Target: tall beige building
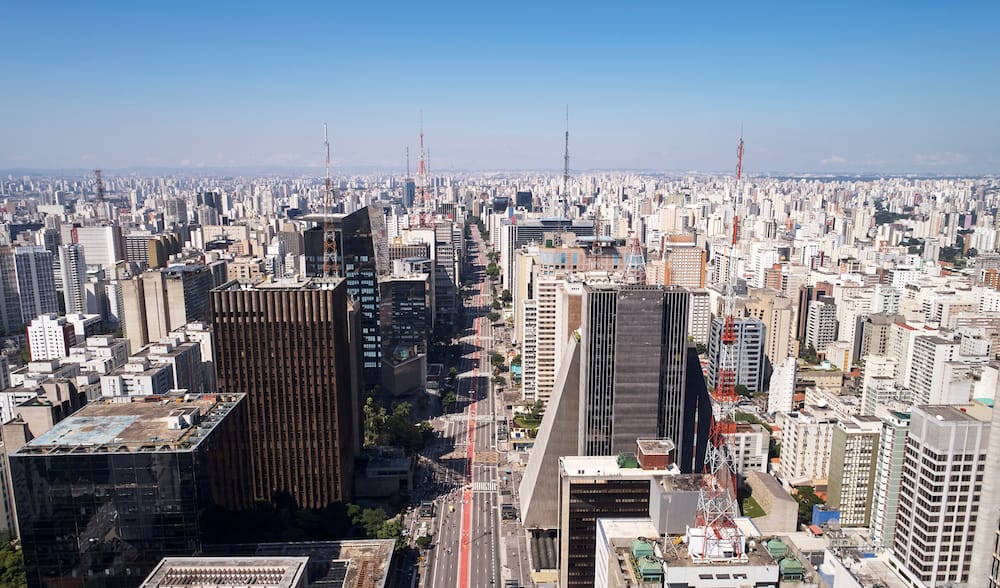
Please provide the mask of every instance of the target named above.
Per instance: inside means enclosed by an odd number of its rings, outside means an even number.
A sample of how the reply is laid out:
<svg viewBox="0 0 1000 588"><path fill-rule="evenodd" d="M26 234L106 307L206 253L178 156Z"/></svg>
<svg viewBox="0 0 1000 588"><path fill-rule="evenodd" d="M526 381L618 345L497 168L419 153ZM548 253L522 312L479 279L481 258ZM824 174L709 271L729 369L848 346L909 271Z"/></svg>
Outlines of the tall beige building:
<svg viewBox="0 0 1000 588"><path fill-rule="evenodd" d="M766 328L765 353L773 365L780 363L784 358L797 355L797 348L794 332L795 325L794 316L794 307L792 301L777 290L750 288L749 293L749 299L745 304L745 308L749 315L763 322Z"/></svg>
<svg viewBox="0 0 1000 588"><path fill-rule="evenodd" d="M876 469L880 446L879 442L882 425L881 419L871 416L855 416L850 419L837 422L832 434L827 506L839 510L841 524L846 527L869 527L873 501Z"/></svg>

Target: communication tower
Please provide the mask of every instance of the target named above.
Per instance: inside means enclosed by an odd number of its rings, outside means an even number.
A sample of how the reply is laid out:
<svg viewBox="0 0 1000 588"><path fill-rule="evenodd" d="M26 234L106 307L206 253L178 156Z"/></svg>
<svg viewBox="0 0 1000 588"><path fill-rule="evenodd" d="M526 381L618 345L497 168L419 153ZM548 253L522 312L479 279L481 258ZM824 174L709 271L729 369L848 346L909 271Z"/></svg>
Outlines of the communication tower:
<svg viewBox="0 0 1000 588"><path fill-rule="evenodd" d="M324 122L325 170L324 219L324 240L323 273L324 277L337 277L339 273L338 251L336 229L333 219L334 199L330 173L330 144L328 138L327 124Z"/></svg>

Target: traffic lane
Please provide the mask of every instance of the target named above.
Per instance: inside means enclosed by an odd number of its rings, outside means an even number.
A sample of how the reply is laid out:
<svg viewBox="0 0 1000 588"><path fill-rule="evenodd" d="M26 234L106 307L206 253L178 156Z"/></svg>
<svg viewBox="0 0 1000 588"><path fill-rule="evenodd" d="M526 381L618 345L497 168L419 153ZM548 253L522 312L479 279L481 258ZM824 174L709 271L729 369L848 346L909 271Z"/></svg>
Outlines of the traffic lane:
<svg viewBox="0 0 1000 588"><path fill-rule="evenodd" d="M473 586L490 586L499 576L498 563L497 540L494 530L497 515L495 495L491 492L478 492L476 498L474 507L477 523L477 532L473 535L472 542L474 557L472 572Z"/></svg>

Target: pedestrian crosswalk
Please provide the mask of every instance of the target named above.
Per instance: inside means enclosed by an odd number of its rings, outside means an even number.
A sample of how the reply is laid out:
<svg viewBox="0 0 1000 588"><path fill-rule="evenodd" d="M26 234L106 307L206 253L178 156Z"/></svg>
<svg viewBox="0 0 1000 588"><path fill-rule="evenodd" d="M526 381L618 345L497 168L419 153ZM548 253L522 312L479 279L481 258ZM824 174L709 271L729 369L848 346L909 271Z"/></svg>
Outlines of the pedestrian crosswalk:
<svg viewBox="0 0 1000 588"><path fill-rule="evenodd" d="M495 481L483 482L485 481L473 482L473 491L482 492L496 492L497 488L497 484Z"/></svg>

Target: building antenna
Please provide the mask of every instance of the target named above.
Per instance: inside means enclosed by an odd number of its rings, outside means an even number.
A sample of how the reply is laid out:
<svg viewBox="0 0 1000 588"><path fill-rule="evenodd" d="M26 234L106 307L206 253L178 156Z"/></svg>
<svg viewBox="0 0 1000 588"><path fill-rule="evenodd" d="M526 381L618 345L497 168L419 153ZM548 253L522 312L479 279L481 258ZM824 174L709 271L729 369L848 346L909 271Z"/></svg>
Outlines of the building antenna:
<svg viewBox="0 0 1000 588"><path fill-rule="evenodd" d="M424 144L423 116L421 108L420 113L419 153L417 177L418 181L418 188L420 195L420 201L422 206L426 207L428 199L427 164L426 161L426 152Z"/></svg>
<svg viewBox="0 0 1000 588"><path fill-rule="evenodd" d="M728 444L736 429L734 416L737 397L735 390L738 348L735 320L736 306L736 272L733 258L739 238L740 218L733 214L729 265L723 287L723 316L718 348L719 360L713 400L713 417L711 421L704 471L706 475L704 484L699 494L696 522L702 536L697 546L689 541L689 550L693 559L701 562L728 559L732 561L747 561L744 534L734 522L739 513L735 463ZM741 133L737 154L737 176L736 189L738 193L742 176L743 138Z"/></svg>
<svg viewBox="0 0 1000 588"><path fill-rule="evenodd" d="M330 147L327 126L324 122L325 172L324 217L324 242L323 273L324 277L337 277L339 273L339 267L336 228L332 219L334 204L334 200L330 172Z"/></svg>
<svg viewBox="0 0 1000 588"><path fill-rule="evenodd" d="M94 169L95 180L96 200L96 211L99 219L106 219L105 195L105 191L102 178L102 169Z"/></svg>
<svg viewBox="0 0 1000 588"><path fill-rule="evenodd" d="M406 165L406 177L409 178L410 176L410 159L409 148L407 145L405 149Z"/></svg>
<svg viewBox="0 0 1000 588"><path fill-rule="evenodd" d="M570 160L569 149L569 124L568 103L566 106L566 121L565 142L564 163L563 186L563 216L568 218L569 196L569 182L570 178L569 171Z"/></svg>

